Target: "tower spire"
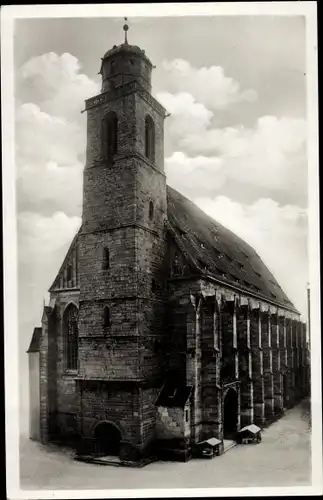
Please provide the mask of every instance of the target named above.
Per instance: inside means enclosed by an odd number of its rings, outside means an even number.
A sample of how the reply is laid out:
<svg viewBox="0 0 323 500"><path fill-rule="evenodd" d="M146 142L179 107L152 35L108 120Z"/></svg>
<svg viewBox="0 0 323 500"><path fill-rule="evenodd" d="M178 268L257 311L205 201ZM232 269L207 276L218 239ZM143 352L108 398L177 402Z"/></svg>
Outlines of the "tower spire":
<svg viewBox="0 0 323 500"><path fill-rule="evenodd" d="M129 27L127 23L128 20L126 16L124 19L126 23L124 24L123 29L125 33L125 42L123 43L128 44L127 36L127 32L129 29Z"/></svg>

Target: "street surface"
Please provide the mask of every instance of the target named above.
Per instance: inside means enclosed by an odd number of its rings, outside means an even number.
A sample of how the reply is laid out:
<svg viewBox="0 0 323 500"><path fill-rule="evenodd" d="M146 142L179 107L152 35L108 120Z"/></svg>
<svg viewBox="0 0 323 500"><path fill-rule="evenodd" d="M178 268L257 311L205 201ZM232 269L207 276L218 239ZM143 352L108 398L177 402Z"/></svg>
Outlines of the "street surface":
<svg viewBox="0 0 323 500"><path fill-rule="evenodd" d="M88 464L74 461L71 454L56 447L46 447L22 437L20 470L21 489L77 489L171 488L248 487L309 486L311 473L310 456L310 426L309 403L305 401L296 407L286 412L285 416L264 430L262 442L257 445L242 445L236 446L223 455L210 460L206 459L194 459L186 463L162 462L155 462L141 469Z"/></svg>

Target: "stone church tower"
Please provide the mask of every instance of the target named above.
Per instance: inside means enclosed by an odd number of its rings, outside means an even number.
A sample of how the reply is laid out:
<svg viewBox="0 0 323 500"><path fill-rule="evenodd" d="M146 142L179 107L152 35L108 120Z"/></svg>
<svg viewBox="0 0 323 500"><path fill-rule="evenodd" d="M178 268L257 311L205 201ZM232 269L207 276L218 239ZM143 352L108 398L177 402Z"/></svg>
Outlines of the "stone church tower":
<svg viewBox="0 0 323 500"><path fill-rule="evenodd" d="M79 237L79 269L80 291L79 320L79 376L87 381L93 380L89 394L89 401L96 399L100 388L109 400L110 415L106 413L106 419L121 420L129 427L139 450L148 445L152 437L151 414L154 402L151 398L151 389L161 376L161 362L155 348L163 333L163 300L165 293L164 257L165 253L166 181L164 171L164 125L165 109L150 95L152 64L143 50L125 43L108 51L101 60L102 94L86 101L87 119L87 146L84 185L82 227Z"/></svg>
<svg viewBox="0 0 323 500"><path fill-rule="evenodd" d="M216 438L223 452L225 442L234 438L241 427L254 423L261 426L282 415L284 410L309 393L309 369L305 327L298 312L253 248L200 210L196 205L166 184L164 169L164 130L165 110L151 95L152 64L142 49L128 44L125 24L126 42L107 51L101 62L102 89L100 94L86 101L87 123L86 165L84 169L82 226L74 239L50 290L50 303L44 307L41 328L35 328L29 349L30 405L30 436L45 443L52 440L70 443L83 455L118 457L121 462L135 462L153 457L188 460L199 442Z"/></svg>

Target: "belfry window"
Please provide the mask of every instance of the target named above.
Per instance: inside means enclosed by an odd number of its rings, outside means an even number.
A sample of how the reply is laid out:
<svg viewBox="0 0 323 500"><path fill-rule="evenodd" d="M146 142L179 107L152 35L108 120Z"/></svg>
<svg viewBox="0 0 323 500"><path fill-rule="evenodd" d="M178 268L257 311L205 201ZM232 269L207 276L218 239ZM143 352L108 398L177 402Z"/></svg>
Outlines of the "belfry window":
<svg viewBox="0 0 323 500"><path fill-rule="evenodd" d="M110 327L111 325L110 314L110 310L108 306L106 306L105 308L104 306L104 310L103 317L104 327Z"/></svg>
<svg viewBox="0 0 323 500"><path fill-rule="evenodd" d="M118 131L118 120L117 116L115 112L110 112L102 119L101 144L101 150L102 156L110 162L113 160L113 156L117 153Z"/></svg>
<svg viewBox="0 0 323 500"><path fill-rule="evenodd" d="M110 265L110 257L109 250L108 248L104 248L103 251L103 256L102 269L105 270L109 269Z"/></svg>
<svg viewBox="0 0 323 500"><path fill-rule="evenodd" d="M154 162L155 160L155 128L154 123L151 117L150 116L146 116L145 121L145 155L150 161Z"/></svg>
<svg viewBox="0 0 323 500"><path fill-rule="evenodd" d="M65 365L67 370L77 370L78 352L78 309L73 303L67 306L64 312L63 319L63 326L65 345Z"/></svg>

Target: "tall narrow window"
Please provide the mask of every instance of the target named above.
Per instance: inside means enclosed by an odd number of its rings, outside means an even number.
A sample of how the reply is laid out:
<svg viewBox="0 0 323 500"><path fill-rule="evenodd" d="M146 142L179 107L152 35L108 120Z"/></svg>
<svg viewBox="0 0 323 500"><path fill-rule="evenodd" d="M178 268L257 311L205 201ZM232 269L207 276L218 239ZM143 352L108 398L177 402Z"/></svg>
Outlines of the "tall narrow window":
<svg viewBox="0 0 323 500"><path fill-rule="evenodd" d="M78 309L73 303L67 306L64 312L63 319L63 324L65 344L65 364L67 370L77 370L78 350Z"/></svg>
<svg viewBox="0 0 323 500"><path fill-rule="evenodd" d="M151 200L149 203L149 219L152 220L154 216L154 204Z"/></svg>
<svg viewBox="0 0 323 500"><path fill-rule="evenodd" d="M151 117L150 116L146 116L145 121L145 155L150 161L154 162L155 160L155 128L154 123Z"/></svg>
<svg viewBox="0 0 323 500"><path fill-rule="evenodd" d="M103 251L103 256L102 269L106 270L109 269L110 263L110 256L108 248L104 248Z"/></svg>
<svg viewBox="0 0 323 500"><path fill-rule="evenodd" d="M110 112L102 119L101 142L101 150L102 156L110 162L113 160L113 156L117 153L118 131L118 120L117 116L115 112Z"/></svg>
<svg viewBox="0 0 323 500"><path fill-rule="evenodd" d="M110 316L110 311L108 306L104 307L103 322L104 320L104 327L110 327L111 323Z"/></svg>
<svg viewBox="0 0 323 500"><path fill-rule="evenodd" d="M67 282L71 281L72 277L72 266L70 265L68 265L67 270Z"/></svg>

